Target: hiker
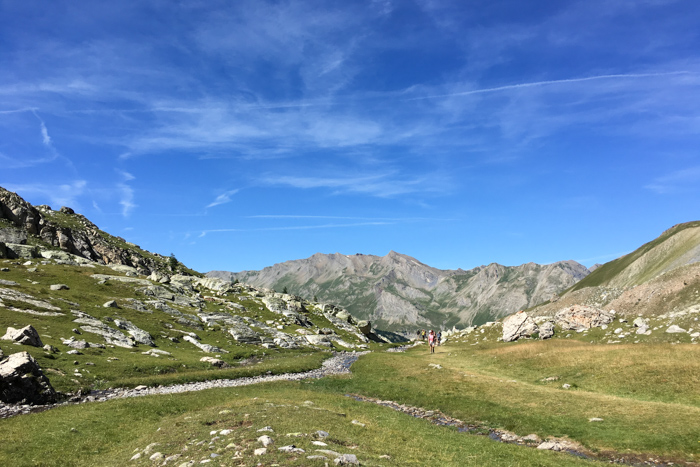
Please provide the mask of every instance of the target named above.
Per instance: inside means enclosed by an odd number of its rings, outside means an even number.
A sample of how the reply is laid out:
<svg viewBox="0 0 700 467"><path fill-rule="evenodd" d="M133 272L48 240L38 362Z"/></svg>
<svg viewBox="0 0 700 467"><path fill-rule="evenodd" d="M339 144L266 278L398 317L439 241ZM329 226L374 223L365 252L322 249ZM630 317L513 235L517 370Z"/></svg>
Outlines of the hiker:
<svg viewBox="0 0 700 467"><path fill-rule="evenodd" d="M421 330L421 339L424 340L426 339L426 332L425 330Z"/></svg>
<svg viewBox="0 0 700 467"><path fill-rule="evenodd" d="M441 345L441 341L442 333L440 330L437 334L437 345L439 346Z"/></svg>
<svg viewBox="0 0 700 467"><path fill-rule="evenodd" d="M436 336L434 331L430 330L428 337L429 346L430 350L430 354L435 352L435 346Z"/></svg>

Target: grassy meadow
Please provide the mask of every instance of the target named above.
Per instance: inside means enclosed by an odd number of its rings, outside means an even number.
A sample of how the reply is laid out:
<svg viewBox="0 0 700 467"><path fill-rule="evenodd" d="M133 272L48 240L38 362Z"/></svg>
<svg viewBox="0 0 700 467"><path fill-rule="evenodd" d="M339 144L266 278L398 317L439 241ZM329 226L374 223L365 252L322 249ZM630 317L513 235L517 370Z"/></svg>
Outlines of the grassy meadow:
<svg viewBox="0 0 700 467"><path fill-rule="evenodd" d="M533 433L542 438L561 437L578 443L601 461L623 457L630 461L662 460L693 464L700 455L700 371L699 346L666 344L622 345L591 344L573 340L555 339L506 344L494 342L446 344L431 355L423 344L404 353L372 352L353 365L353 374L296 383L278 383L167 396L154 396L66 407L0 421L0 431L5 442L0 450L0 465L20 465L151 465L150 454L161 451L165 457L180 454L171 464L207 460L213 465L324 465L324 461L306 459L318 449L355 454L363 465L424 465L434 462L444 465L511 465L515 466L596 465L599 461L580 459L572 455L495 442L484 436L463 433L368 402L359 402L347 395L357 394L435 410L483 428L508 430L521 436ZM260 434L273 436L275 443L261 456L253 456ZM319 429L330 433L326 447L314 446L312 434ZM276 448L293 444L306 453L282 453ZM152 443L160 443L135 461L128 460ZM210 431L232 429L229 435L217 438ZM256 432L269 425L275 433ZM594 417L604 421L589 422Z"/></svg>

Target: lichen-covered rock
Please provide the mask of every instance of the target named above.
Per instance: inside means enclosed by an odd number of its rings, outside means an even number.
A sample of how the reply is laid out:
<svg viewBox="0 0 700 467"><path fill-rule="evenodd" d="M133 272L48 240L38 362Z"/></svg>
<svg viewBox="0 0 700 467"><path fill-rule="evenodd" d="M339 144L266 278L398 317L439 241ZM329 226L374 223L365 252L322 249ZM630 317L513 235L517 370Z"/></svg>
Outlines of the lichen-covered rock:
<svg viewBox="0 0 700 467"><path fill-rule="evenodd" d="M43 374L34 358L28 352L20 352L11 355L0 363L0 400L7 403L17 403L22 402L32 404L43 404L55 402L57 398L57 394L51 385L49 380Z"/></svg>

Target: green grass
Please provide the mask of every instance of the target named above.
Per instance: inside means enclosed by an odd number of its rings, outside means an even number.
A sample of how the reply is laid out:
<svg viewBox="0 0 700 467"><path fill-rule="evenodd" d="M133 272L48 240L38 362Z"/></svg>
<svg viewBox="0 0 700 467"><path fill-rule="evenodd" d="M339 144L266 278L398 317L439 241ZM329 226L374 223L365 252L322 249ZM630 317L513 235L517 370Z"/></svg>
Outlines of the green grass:
<svg viewBox="0 0 700 467"><path fill-rule="evenodd" d="M488 427L506 429L521 435L535 433L542 437L565 436L581 443L593 451L614 451L648 456L659 455L676 459L693 460L700 455L700 427L697 423L700 412L697 363L700 351L697 346L680 346L670 351L667 345L634 348L629 355L616 346L590 345L586 349L578 342L556 340L516 344L449 345L438 348L438 353L431 355L423 348L399 355L375 353L364 358L354 366L354 378L344 380L323 380L313 384L332 392L351 392L441 411L467 422L476 422ZM560 376L557 382L543 383L542 378ZM593 417L603 418L604 422L592 423L587 420ZM443 368L438 370L429 367L430 363L439 363ZM562 389L564 383L572 384L572 389Z"/></svg>
<svg viewBox="0 0 700 467"><path fill-rule="evenodd" d="M279 383L237 388L208 390L196 393L138 398L58 408L47 412L0 421L3 442L0 448L0 464L18 466L94 466L152 465L148 454L130 464L129 459L152 443L159 443L150 453L160 452L166 455L183 454L173 465L210 458L211 453L221 454L209 465L283 465L324 466L324 461L307 460L306 455L317 454L314 449L328 449L341 453L355 454L364 466L444 465L475 466L491 465L528 466L597 465L563 454L496 443L485 437L460 433L455 429L436 426L390 409L357 401L341 394L319 391L309 383ZM270 435L276 441L262 457L253 456L253 451L262 445L255 440L262 434ZM318 430L329 432L325 448L312 445L311 434ZM290 443L305 450L306 454L284 454L276 449ZM212 430L232 429L232 433L210 444ZM257 429L270 425L275 433L258 433ZM364 427L352 423L353 419L365 423Z"/></svg>

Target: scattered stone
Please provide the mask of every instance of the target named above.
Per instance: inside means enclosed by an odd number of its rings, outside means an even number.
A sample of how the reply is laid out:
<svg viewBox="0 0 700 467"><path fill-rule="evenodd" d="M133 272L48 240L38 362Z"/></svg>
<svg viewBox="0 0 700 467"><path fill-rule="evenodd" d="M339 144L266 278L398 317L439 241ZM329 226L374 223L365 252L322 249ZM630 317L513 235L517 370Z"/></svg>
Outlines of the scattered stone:
<svg viewBox="0 0 700 467"><path fill-rule="evenodd" d="M200 358L200 362L210 363L213 366L220 368L228 367L228 364L224 361L220 359L212 357L208 357L207 356Z"/></svg>
<svg viewBox="0 0 700 467"><path fill-rule="evenodd" d="M591 417L593 418L589 418L589 422L603 422L604 420L604 419L596 417Z"/></svg>
<svg viewBox="0 0 700 467"><path fill-rule="evenodd" d="M65 284L52 284L54 285L50 285L50 290L58 291L61 290L69 290L70 288Z"/></svg>
<svg viewBox="0 0 700 467"><path fill-rule="evenodd" d="M254 450L254 455L256 456L260 456L266 454L267 450L268 449L264 447L262 448L258 448Z"/></svg>
<svg viewBox="0 0 700 467"><path fill-rule="evenodd" d="M562 388L565 389L570 389L571 387L571 385L567 383L566 383L562 385Z"/></svg>
<svg viewBox="0 0 700 467"><path fill-rule="evenodd" d="M671 326L667 328L665 332L668 333L686 333L687 331L677 325L671 325Z"/></svg>
<svg viewBox="0 0 700 467"><path fill-rule="evenodd" d="M330 436L328 432L322 430L318 430L312 434L313 437L319 439L324 439L329 437Z"/></svg>
<svg viewBox="0 0 700 467"><path fill-rule="evenodd" d="M266 426L262 428L257 430L257 432L274 432L274 431L270 426Z"/></svg>
<svg viewBox="0 0 700 467"><path fill-rule="evenodd" d="M264 436L260 436L257 440L259 442L265 447L270 446L268 445L274 444L274 440L270 437L266 435L262 435Z"/></svg>
<svg viewBox="0 0 700 467"><path fill-rule="evenodd" d="M43 346L43 349L47 352L52 354L59 353L59 350L55 347L51 345L47 344Z"/></svg>
<svg viewBox="0 0 700 467"><path fill-rule="evenodd" d="M351 423L355 425L362 426L360 427L364 427L367 425L363 423L358 421L359 420L352 420Z"/></svg>
<svg viewBox="0 0 700 467"><path fill-rule="evenodd" d="M111 300L106 302L105 302L102 306L106 308L120 308L115 300Z"/></svg>
<svg viewBox="0 0 700 467"><path fill-rule="evenodd" d="M342 454L341 456L337 457L334 461L335 465L359 465L359 462L355 454Z"/></svg>
<svg viewBox="0 0 700 467"><path fill-rule="evenodd" d="M298 448L294 445L287 445L289 446L285 446L278 448L279 451L289 453L305 453L305 450Z"/></svg>

